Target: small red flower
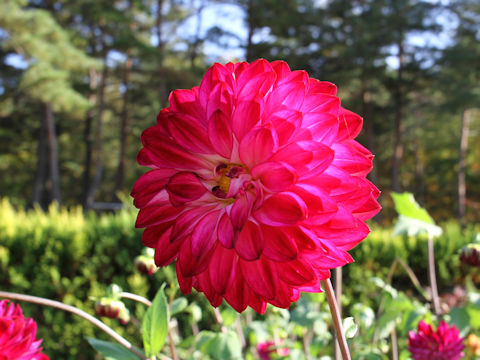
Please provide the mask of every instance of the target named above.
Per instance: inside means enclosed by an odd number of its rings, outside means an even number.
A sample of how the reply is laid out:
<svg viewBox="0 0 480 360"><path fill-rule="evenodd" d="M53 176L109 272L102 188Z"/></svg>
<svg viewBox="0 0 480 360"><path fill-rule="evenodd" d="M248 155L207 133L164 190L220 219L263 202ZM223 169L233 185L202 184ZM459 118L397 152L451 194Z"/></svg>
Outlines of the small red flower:
<svg viewBox="0 0 480 360"><path fill-rule="evenodd" d="M47 360L50 358L46 355L41 353L42 349L41 345L42 340L36 339L37 326L34 320L30 318L25 318L19 305L11 303L7 300L0 300L0 360Z"/></svg>
<svg viewBox="0 0 480 360"><path fill-rule="evenodd" d="M441 321L437 331L433 331L432 326L426 324L423 320L418 325L417 334L413 331L409 331L409 350L414 360L456 360L460 359L464 356L463 349L464 349L463 338L459 337L459 331L453 324L450 328L447 323Z"/></svg>
<svg viewBox="0 0 480 360"><path fill-rule="evenodd" d="M140 209L135 227L146 228L141 241L148 247L155 248L155 263L164 267L176 259L177 275L182 291L187 294L194 288L204 293L213 306L219 306L224 299L240 313L248 306L263 314L268 302L284 309L299 298L301 291L320 292L320 280L330 278L329 270L354 261L347 252L367 236L369 230L365 222L381 209L376 200L380 192L365 178L372 167L372 154L354 140L363 126L361 117L341 107L335 85L310 78L305 71L291 71L285 62L258 60L252 63L215 64L206 73L199 87L188 90L176 90L169 95L170 106L159 113L156 125L142 132L143 147L137 157L139 164L153 169L139 178L132 191L135 206Z"/></svg>
<svg viewBox="0 0 480 360"><path fill-rule="evenodd" d="M271 354L276 353L280 356L288 356L290 352L291 351L287 348L277 348L275 347L275 343L272 341L265 341L267 342L262 342L257 344L257 351L261 360L271 360Z"/></svg>

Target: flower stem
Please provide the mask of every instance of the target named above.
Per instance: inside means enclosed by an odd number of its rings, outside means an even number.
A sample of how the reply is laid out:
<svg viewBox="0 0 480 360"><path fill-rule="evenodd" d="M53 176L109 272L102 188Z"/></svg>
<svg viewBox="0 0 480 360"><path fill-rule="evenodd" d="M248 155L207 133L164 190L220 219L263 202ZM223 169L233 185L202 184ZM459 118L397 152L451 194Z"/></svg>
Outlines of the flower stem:
<svg viewBox="0 0 480 360"><path fill-rule="evenodd" d="M130 299L144 304L147 306L151 306L152 304L153 303L149 300L143 297L132 293L126 292L120 292L119 295L122 298Z"/></svg>
<svg viewBox="0 0 480 360"><path fill-rule="evenodd" d="M116 340L119 344L123 346L141 359L146 360L147 358L140 352L128 341L98 319L78 308L61 302L43 298L29 295L0 291L0 298L6 298L19 301L23 301L55 308L78 315L99 328Z"/></svg>
<svg viewBox="0 0 480 360"><path fill-rule="evenodd" d="M439 298L436 279L435 267L434 248L433 237L429 233L427 242L428 248L428 266L431 290L434 310L436 315L439 316L441 315L441 311Z"/></svg>
<svg viewBox="0 0 480 360"><path fill-rule="evenodd" d="M341 353L344 360L351 360L351 358L348 347L345 335L342 327L341 318L332 285L330 279L321 280L321 287L325 290L327 297L328 302L332 316L335 332L340 348Z"/></svg>
<svg viewBox="0 0 480 360"><path fill-rule="evenodd" d="M334 269L334 294L336 294L336 301L338 308L338 312L341 319L342 316L342 308L341 304L342 290L342 282L343 280L342 267L338 267ZM335 346L334 359L337 360L341 360L341 353L338 338L335 334L334 339Z"/></svg>

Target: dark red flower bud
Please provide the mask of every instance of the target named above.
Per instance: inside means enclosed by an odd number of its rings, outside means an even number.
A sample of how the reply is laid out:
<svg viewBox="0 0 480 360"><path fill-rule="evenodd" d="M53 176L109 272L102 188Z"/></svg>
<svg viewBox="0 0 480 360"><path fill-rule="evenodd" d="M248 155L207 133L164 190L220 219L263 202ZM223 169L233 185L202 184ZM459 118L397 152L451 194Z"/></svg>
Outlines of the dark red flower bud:
<svg viewBox="0 0 480 360"><path fill-rule="evenodd" d="M480 266L480 244L478 243L473 243L467 245L462 248L460 256L460 261L468 265L478 267Z"/></svg>
<svg viewBox="0 0 480 360"><path fill-rule="evenodd" d="M157 270L157 267L153 258L144 255L140 255L135 258L134 263L135 268L140 272L144 274L150 275L154 274Z"/></svg>

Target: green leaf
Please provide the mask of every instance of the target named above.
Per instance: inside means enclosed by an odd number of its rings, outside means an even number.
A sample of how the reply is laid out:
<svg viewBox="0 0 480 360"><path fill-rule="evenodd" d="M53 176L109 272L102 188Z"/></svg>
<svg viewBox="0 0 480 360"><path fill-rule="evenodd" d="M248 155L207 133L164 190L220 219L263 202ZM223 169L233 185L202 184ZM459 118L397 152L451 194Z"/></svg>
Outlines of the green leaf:
<svg viewBox="0 0 480 360"><path fill-rule="evenodd" d="M98 352L107 360L138 360L138 357L124 347L117 343L99 340L94 338L87 338L87 340L92 347Z"/></svg>
<svg viewBox="0 0 480 360"><path fill-rule="evenodd" d="M415 200L413 194L407 192L403 193L391 193L399 216L394 228L394 236L398 235L417 236L423 233L425 233L433 237L437 237L442 234L442 230L440 227L436 226L433 220L426 210L419 205Z"/></svg>
<svg viewBox="0 0 480 360"><path fill-rule="evenodd" d="M188 302L186 298L185 297L181 297L174 300L171 305L171 316L175 315L183 311L187 308L188 304Z"/></svg>
<svg viewBox="0 0 480 360"><path fill-rule="evenodd" d="M229 359L234 360L242 358L242 349L241 344L236 333L232 331L228 331L224 333L217 333L210 343L208 349L209 347L209 354L213 357L218 360Z"/></svg>
<svg viewBox="0 0 480 360"><path fill-rule="evenodd" d="M434 224L433 220L426 210L421 207L415 200L413 194L406 192L404 193L393 193L391 194L394 201L396 211L401 215L405 216L425 222L425 223Z"/></svg>
<svg viewBox="0 0 480 360"><path fill-rule="evenodd" d="M343 328L345 332L345 337L348 339L353 338L356 334L358 330L358 326L355 322L354 318L352 317L348 317L343 320Z"/></svg>
<svg viewBox="0 0 480 360"><path fill-rule="evenodd" d="M165 283L163 284L157 293L151 305L147 311L143 320L142 326L143 332L143 339L144 347L147 357L153 356L159 353L163 346L168 332L168 326L169 318L167 302L164 292Z"/></svg>

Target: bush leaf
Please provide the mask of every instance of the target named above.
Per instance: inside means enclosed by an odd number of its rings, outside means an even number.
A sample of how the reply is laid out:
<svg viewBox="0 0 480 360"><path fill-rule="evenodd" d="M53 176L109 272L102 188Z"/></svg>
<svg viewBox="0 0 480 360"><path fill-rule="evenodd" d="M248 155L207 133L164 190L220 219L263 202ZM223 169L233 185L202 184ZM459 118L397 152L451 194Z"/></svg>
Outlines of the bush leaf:
<svg viewBox="0 0 480 360"><path fill-rule="evenodd" d="M138 357L122 346L120 344L87 337L87 340L92 347L98 352L107 360L138 360Z"/></svg>
<svg viewBox="0 0 480 360"><path fill-rule="evenodd" d="M145 352L147 357L153 356L159 353L165 342L168 331L169 316L167 303L164 291L165 284L163 284L157 293L151 305L147 311L143 320L142 326L143 332L143 340Z"/></svg>

